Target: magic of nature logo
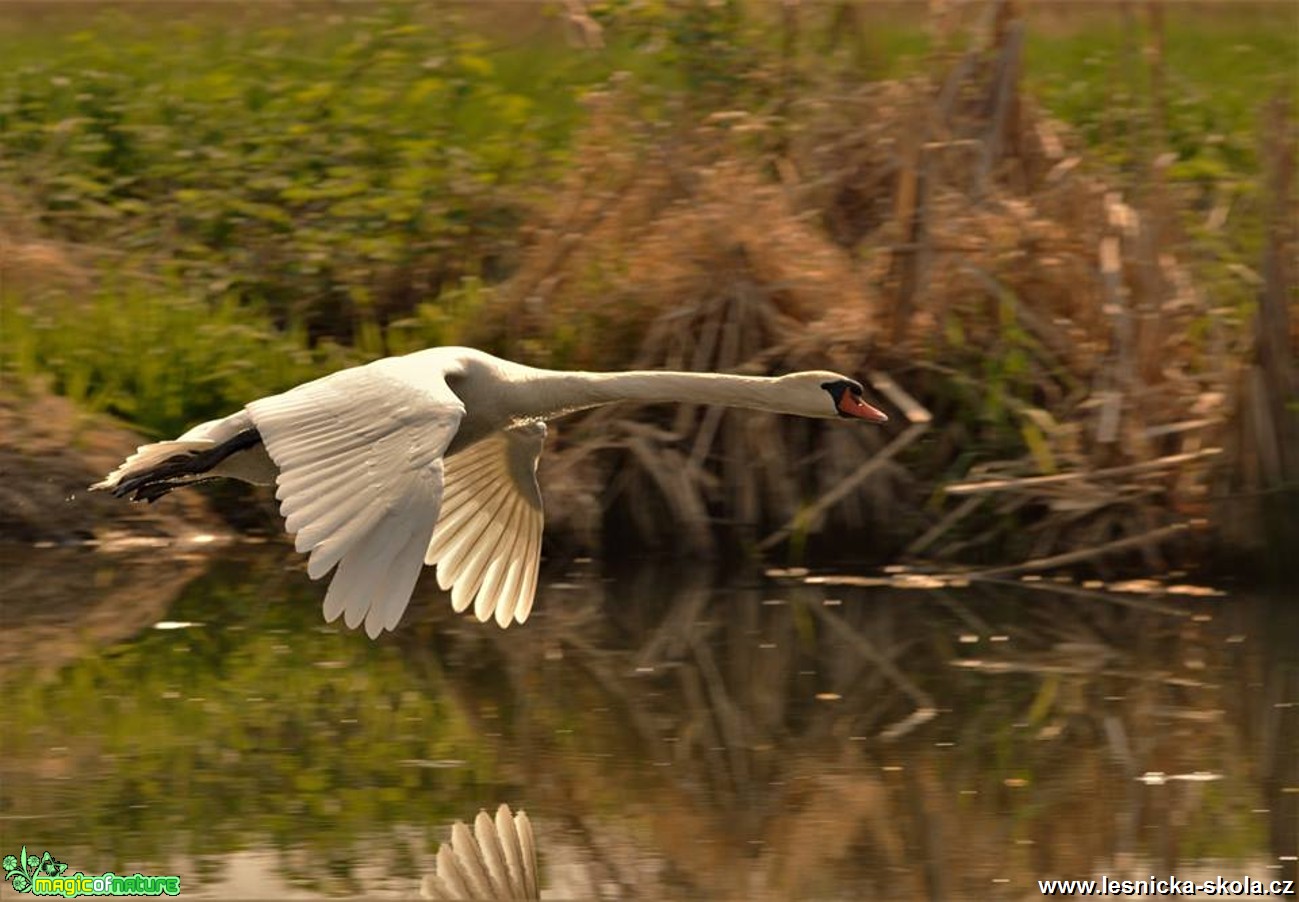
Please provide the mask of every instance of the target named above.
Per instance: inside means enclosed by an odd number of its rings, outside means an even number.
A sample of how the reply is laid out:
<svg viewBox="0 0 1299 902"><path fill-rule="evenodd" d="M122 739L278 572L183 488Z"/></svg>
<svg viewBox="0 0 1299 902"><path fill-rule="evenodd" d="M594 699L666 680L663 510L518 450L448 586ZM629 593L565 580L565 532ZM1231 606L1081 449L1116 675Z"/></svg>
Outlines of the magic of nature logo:
<svg viewBox="0 0 1299 902"><path fill-rule="evenodd" d="M30 853L24 845L18 855L7 855L3 857L4 878L16 892L68 898L85 895L94 896L177 896L181 890L179 876L117 875L110 872L89 875L78 872L66 875L68 864L57 860L46 850L41 857Z"/></svg>

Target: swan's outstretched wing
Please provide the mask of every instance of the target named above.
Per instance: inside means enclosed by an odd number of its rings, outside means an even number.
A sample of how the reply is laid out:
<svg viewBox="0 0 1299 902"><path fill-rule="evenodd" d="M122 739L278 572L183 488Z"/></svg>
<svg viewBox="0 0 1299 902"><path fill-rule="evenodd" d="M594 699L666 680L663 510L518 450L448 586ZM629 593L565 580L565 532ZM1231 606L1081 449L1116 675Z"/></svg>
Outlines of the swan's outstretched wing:
<svg viewBox="0 0 1299 902"><path fill-rule="evenodd" d="M364 620L367 633L374 639L382 630L395 628L409 602L442 504L444 464L442 458L464 415L464 405L436 372L413 373L400 357L337 373L246 406L278 473L276 498L298 552L309 552L308 574L316 580L338 565L325 598L324 615L329 622L342 614L348 627L355 628Z"/></svg>
<svg viewBox="0 0 1299 902"><path fill-rule="evenodd" d="M526 621L531 610L537 582L543 526L542 500L535 473L546 433L545 424L535 423L515 427L483 440L447 460L441 516L425 556L425 563L436 565L439 587L451 590L454 610L463 612L471 603L480 622L494 616L501 628Z"/></svg>

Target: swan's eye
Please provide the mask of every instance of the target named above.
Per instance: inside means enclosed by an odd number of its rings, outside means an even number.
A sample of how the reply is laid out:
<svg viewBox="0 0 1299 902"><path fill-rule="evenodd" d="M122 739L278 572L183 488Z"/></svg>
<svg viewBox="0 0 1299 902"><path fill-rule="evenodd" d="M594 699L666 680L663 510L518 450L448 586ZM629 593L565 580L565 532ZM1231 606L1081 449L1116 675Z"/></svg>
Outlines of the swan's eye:
<svg viewBox="0 0 1299 902"><path fill-rule="evenodd" d="M860 397L862 391L860 386L855 385L847 380L837 380L823 383L821 387L829 393L837 410L838 410L846 393L855 396Z"/></svg>
<svg viewBox="0 0 1299 902"><path fill-rule="evenodd" d="M831 395L835 411L840 417L862 419L878 423L887 422L887 416L881 411L862 400L864 392L860 384L847 380L837 380L821 384L823 388Z"/></svg>

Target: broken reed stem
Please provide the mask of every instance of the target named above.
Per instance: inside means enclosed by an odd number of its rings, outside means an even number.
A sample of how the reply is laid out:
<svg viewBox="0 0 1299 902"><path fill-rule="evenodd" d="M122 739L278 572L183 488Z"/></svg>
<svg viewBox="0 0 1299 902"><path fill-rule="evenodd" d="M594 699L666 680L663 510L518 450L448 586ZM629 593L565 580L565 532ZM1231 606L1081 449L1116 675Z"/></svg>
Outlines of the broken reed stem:
<svg viewBox="0 0 1299 902"><path fill-rule="evenodd" d="M942 519L913 542L905 549L904 554L909 555L918 554L946 533L979 506L984 500L981 495L973 494L946 515Z"/></svg>
<svg viewBox="0 0 1299 902"><path fill-rule="evenodd" d="M963 578L976 579L1018 573L1052 569L1098 558L1116 552L1161 542L1191 528L1192 523L1182 522L1143 533L1072 552L1026 561L1018 564L962 573Z"/></svg>
<svg viewBox="0 0 1299 902"><path fill-rule="evenodd" d="M1278 98L1268 105L1269 133L1265 137L1264 156L1268 165L1267 179L1273 207L1268 211L1268 225L1263 264L1263 283L1259 289L1256 319L1256 405L1259 409L1258 426L1260 434L1255 441L1263 466L1265 486L1282 486L1299 480L1299 416L1290 405L1299 393L1299 375L1291 342L1290 305L1294 296L1294 256L1292 242L1294 232L1293 183L1296 155L1293 127L1284 99Z"/></svg>
<svg viewBox="0 0 1299 902"><path fill-rule="evenodd" d="M1007 152L1008 137L1015 134L1018 117L1019 99L1018 85L1024 35L1024 22L1016 18L1007 24L1000 38L1001 49L997 61L997 70L990 99L991 110L980 157L977 179L976 198L984 194L997 164Z"/></svg>
<svg viewBox="0 0 1299 902"><path fill-rule="evenodd" d="M1013 489L1027 489L1082 480L1102 479L1167 468L1220 454L1224 450L1217 446L1196 451L1167 456L1144 462L1099 470L1074 472L1050 475L965 483L949 486L944 490L951 495L967 495Z"/></svg>

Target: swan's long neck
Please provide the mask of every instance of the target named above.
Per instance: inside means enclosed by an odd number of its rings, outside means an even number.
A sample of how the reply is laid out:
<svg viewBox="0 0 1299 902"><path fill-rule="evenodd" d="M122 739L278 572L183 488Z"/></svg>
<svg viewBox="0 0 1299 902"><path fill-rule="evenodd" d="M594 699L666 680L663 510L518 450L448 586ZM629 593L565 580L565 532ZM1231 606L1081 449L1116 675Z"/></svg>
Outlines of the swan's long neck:
<svg viewBox="0 0 1299 902"><path fill-rule="evenodd" d="M681 402L744 408L777 412L796 413L800 411L787 405L777 385L779 378L663 371L634 371L623 373L560 372L543 370L530 370L510 387L518 417L548 419L577 410L620 401L635 401L648 403Z"/></svg>

